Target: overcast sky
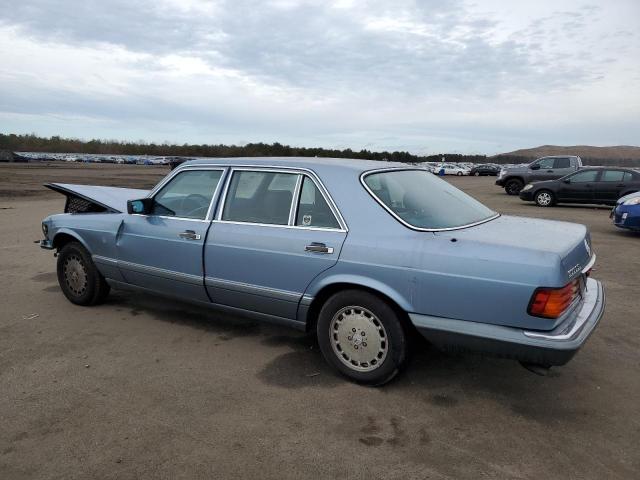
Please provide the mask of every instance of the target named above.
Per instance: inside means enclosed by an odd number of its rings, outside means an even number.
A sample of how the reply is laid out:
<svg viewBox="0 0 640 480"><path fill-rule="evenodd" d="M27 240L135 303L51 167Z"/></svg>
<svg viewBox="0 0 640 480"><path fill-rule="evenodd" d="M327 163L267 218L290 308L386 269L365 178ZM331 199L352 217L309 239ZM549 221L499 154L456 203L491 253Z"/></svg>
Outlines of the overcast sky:
<svg viewBox="0 0 640 480"><path fill-rule="evenodd" d="M0 131L77 137L198 143L280 142L298 146L408 150L417 154L447 152L492 154L541 144L640 145L640 0L463 1L445 0L403 1L297 0L215 1L183 0L4 0L0 13Z"/></svg>

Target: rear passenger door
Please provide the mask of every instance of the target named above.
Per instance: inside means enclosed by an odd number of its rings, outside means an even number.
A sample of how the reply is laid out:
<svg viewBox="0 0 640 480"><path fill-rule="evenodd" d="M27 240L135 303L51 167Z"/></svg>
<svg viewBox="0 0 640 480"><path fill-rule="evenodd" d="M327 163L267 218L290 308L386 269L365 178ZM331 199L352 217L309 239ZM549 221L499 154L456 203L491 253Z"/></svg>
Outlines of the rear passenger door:
<svg viewBox="0 0 640 480"><path fill-rule="evenodd" d="M575 171L575 170L571 165L571 157L556 157L554 161L553 172L552 177L556 178L560 178L565 176Z"/></svg>
<svg viewBox="0 0 640 480"><path fill-rule="evenodd" d="M621 170L602 170L600 181L597 183L595 195L599 203L615 203L617 199L621 196L622 192L626 190L626 186L630 184L632 177L632 173Z"/></svg>
<svg viewBox="0 0 640 480"><path fill-rule="evenodd" d="M225 196L205 244L205 284L211 299L215 303L289 319L295 319L298 305L306 288L313 278L336 263L346 236L346 226L328 193L313 174L294 170L235 168L227 181Z"/></svg>

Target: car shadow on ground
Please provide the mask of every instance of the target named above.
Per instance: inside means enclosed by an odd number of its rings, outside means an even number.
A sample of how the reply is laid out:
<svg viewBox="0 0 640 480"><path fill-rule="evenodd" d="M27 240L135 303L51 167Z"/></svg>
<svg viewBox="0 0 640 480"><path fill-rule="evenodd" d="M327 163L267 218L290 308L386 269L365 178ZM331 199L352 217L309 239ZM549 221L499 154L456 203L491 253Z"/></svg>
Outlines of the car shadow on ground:
<svg viewBox="0 0 640 480"><path fill-rule="evenodd" d="M572 388L571 375L564 375L561 369L552 369L543 377L527 371L515 361L470 354L452 354L439 351L419 336L414 338L412 359L407 369L392 382L380 389L384 394L397 395L401 398L414 395L431 405L440 408L454 408L473 399L491 398L519 415L546 422L574 416L578 417L587 413L570 404L558 404L557 398L564 388ZM258 345L277 348L281 352L267 363L257 374L258 379L267 384L286 389L313 388L333 388L347 381L327 365L318 347L315 335L268 323L250 320L211 309L152 295L117 291L112 293L105 305L106 308L127 309L133 317L144 313L158 320L204 331L216 336L216 340L229 341L241 336L256 340Z"/></svg>

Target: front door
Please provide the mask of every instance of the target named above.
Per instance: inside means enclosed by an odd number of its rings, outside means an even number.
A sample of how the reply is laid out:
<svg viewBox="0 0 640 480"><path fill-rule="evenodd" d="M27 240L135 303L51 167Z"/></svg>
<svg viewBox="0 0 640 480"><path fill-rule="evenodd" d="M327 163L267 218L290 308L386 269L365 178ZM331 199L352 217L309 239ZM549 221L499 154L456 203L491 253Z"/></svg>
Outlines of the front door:
<svg viewBox="0 0 640 480"><path fill-rule="evenodd" d="M560 186L557 192L557 200L580 203L590 203L595 201L594 187L598 176L598 170L587 170L580 171L560 181Z"/></svg>
<svg viewBox="0 0 640 480"><path fill-rule="evenodd" d="M299 302L306 288L317 275L331 267L337 262L346 234L345 226L324 190L313 176L290 170L250 169L234 169L228 184L225 202L214 222L205 246L206 287L213 302L288 319L295 319Z"/></svg>
<svg viewBox="0 0 640 480"><path fill-rule="evenodd" d="M548 157L540 160L533 165L539 167L535 169L530 169L529 174L531 181L541 181L556 178L554 175L554 167L555 157Z"/></svg>
<svg viewBox="0 0 640 480"><path fill-rule="evenodd" d="M193 300L209 301L204 287L203 260L203 245L211 222L210 215L211 206L215 200L215 195L223 173L223 169L188 169L180 172L174 176L153 195L153 205L149 214L132 214L125 217L116 241L119 268L128 283L155 291Z"/></svg>

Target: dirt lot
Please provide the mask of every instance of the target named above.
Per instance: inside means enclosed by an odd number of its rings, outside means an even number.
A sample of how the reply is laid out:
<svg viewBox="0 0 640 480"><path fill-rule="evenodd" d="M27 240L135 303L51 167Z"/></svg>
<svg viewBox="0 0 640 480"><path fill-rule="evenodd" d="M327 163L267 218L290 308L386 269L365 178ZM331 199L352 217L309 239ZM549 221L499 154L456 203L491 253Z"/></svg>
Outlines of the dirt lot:
<svg viewBox="0 0 640 480"><path fill-rule="evenodd" d="M605 318L582 352L569 364L542 378L509 361L472 356L449 356L424 346L403 376L382 389L363 388L345 381L327 369L313 340L297 332L224 315L153 297L114 292L106 305L93 308L74 307L58 290L53 255L32 243L41 237L40 219L63 208L64 198L38 186L47 181L149 187L168 171L163 167L59 164L54 166L0 165L0 464L0 479L43 478L173 478L475 478L636 478L640 469L640 236L614 229L608 218L608 208L580 207L538 208L506 195L493 184L494 178L455 178L451 181L501 213L575 221L589 225L598 257L596 276L605 283L608 303Z"/></svg>

